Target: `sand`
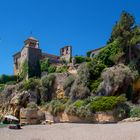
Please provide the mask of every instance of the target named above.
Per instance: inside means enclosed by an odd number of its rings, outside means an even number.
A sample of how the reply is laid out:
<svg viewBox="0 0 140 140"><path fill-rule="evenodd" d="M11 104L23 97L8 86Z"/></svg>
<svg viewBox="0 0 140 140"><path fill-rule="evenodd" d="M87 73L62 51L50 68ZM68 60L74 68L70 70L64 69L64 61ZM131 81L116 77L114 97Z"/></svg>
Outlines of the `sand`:
<svg viewBox="0 0 140 140"><path fill-rule="evenodd" d="M0 140L140 140L140 122L132 122L130 123L108 124L84 124L68 123L64 123L48 125L37 125L25 126L20 130L11 130L7 128L0 128Z"/></svg>

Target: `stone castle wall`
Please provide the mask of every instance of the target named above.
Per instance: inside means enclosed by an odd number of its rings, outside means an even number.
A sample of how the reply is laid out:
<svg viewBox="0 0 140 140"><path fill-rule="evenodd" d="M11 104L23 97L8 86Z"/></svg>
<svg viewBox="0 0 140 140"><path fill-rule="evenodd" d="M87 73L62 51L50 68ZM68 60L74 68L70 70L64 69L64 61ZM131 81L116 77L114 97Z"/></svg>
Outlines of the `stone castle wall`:
<svg viewBox="0 0 140 140"><path fill-rule="evenodd" d="M63 59L67 62L70 62L70 60L72 56L72 47L70 46L66 46L60 49L60 57L62 61Z"/></svg>

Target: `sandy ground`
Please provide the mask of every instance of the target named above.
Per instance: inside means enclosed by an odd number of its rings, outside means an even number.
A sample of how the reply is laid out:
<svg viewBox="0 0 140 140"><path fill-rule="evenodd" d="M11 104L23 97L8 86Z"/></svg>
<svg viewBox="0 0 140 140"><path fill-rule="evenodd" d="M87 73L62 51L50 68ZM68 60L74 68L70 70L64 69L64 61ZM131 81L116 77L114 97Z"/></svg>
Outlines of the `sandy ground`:
<svg viewBox="0 0 140 140"><path fill-rule="evenodd" d="M0 140L140 140L140 122L135 122L131 123L111 124L76 124L68 123L70 124L65 123L48 125L39 125L25 126L20 130L11 130L7 128L0 128Z"/></svg>

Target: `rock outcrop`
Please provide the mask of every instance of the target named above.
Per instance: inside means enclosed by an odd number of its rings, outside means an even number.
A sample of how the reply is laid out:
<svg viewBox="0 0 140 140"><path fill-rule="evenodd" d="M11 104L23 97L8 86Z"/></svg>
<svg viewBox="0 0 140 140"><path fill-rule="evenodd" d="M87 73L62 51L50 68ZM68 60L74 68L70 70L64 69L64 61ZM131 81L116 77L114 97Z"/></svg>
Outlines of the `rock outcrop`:
<svg viewBox="0 0 140 140"><path fill-rule="evenodd" d="M118 64L118 65L105 69L105 70L102 74L102 78L103 80L99 87L98 88L98 92L97 90L98 95L105 95L110 96L119 95L125 93L128 88L128 86L132 84L133 78L132 73L129 67L128 67L123 64Z"/></svg>
<svg viewBox="0 0 140 140"><path fill-rule="evenodd" d="M20 109L22 108L26 108L27 104L31 102L38 104L41 102L41 94L39 90L20 90L19 88L22 84L23 83L19 83L16 85L9 85L5 86L5 88L0 95L0 117L1 117L7 114L12 114L17 117L19 118L20 114ZM59 74L55 74L55 80L52 89L53 89L51 95L52 93L52 98L64 98L64 96L65 96L63 87L65 80L69 75L68 73L57 73Z"/></svg>

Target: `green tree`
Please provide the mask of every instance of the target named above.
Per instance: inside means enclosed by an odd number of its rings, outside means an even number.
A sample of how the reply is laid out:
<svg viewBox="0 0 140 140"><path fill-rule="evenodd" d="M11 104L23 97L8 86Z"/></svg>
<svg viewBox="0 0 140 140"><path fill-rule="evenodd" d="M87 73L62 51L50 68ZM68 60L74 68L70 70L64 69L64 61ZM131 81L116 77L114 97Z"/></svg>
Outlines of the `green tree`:
<svg viewBox="0 0 140 140"><path fill-rule="evenodd" d="M44 60L42 60L41 63L41 71L43 72L44 71L48 71L48 69L50 65L50 60L48 59Z"/></svg>
<svg viewBox="0 0 140 140"><path fill-rule="evenodd" d="M128 41L126 40L130 39L131 35L131 31L132 31L135 25L135 21L134 17L130 14L124 11L123 11L121 16L119 20L113 28L111 35L110 41L108 42L112 42L117 39L122 39L124 41Z"/></svg>
<svg viewBox="0 0 140 140"><path fill-rule="evenodd" d="M103 48L96 57L97 60L102 62L104 64L108 66L112 66L119 61L119 60L124 54L123 49L119 46L121 46L121 41L117 39L116 40L106 45L107 46Z"/></svg>
<svg viewBox="0 0 140 140"><path fill-rule="evenodd" d="M114 42L116 39L120 40L121 44L120 42L120 47L122 47L124 52L125 52L125 54L126 62L129 63L132 59L132 53L134 52L132 52L135 45L137 45L137 43L140 43L140 27L136 26L135 22L135 18L130 14L124 11L123 11L121 16L119 20L114 27L111 34L111 38L110 38L108 43Z"/></svg>

